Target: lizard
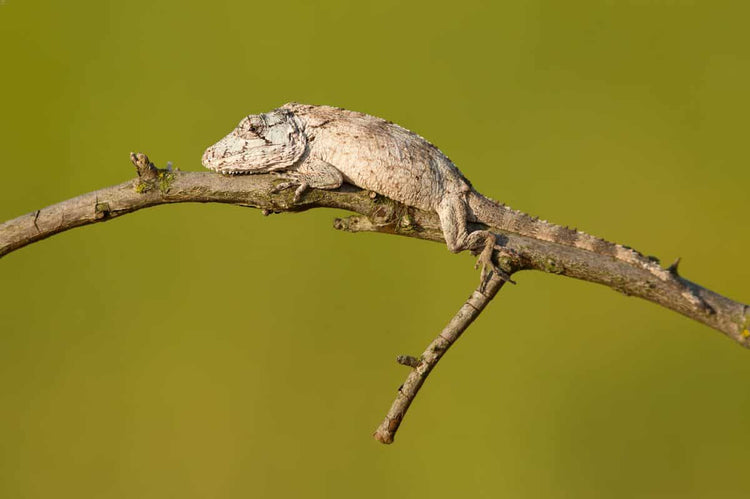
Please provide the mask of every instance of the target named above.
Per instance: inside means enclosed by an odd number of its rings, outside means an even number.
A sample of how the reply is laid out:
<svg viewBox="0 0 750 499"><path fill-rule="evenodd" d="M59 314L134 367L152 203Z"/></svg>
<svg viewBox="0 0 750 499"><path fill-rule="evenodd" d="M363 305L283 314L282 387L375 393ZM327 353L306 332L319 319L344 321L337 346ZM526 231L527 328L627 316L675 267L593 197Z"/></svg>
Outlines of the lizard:
<svg viewBox="0 0 750 499"><path fill-rule="evenodd" d="M345 182L379 194L409 206L437 213L447 248L454 253L469 250L479 255L477 262L484 280L492 271L511 283L510 276L494 263L494 251L513 253L497 243L497 236L486 229L469 231L469 223L474 221L520 235L602 254L641 268L663 281L677 280L676 271L660 266L656 260L628 247L534 217L486 197L478 192L452 161L435 146L417 134L387 120L366 114L335 107L301 104L292 102L266 113L245 116L231 132L206 150L201 158L203 166L219 173L229 175L274 173L284 180L274 188L275 193L295 187L293 200L298 203L309 188L335 190ZM707 304L697 296L685 291L682 295L696 306L706 310Z"/></svg>

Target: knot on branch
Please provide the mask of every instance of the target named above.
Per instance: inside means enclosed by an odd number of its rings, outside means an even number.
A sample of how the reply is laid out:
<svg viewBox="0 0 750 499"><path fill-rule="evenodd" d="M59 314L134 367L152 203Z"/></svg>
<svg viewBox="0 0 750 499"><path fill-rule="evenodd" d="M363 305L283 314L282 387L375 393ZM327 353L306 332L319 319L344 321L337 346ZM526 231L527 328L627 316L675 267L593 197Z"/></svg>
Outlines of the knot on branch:
<svg viewBox="0 0 750 499"><path fill-rule="evenodd" d="M419 365L420 359L410 355L399 355L396 360L400 364L408 367L415 368Z"/></svg>
<svg viewBox="0 0 750 499"><path fill-rule="evenodd" d="M334 219L334 229L353 233L357 232L372 232L377 231L378 225L374 224L368 217L360 216L351 216L343 218L338 218Z"/></svg>
<svg viewBox="0 0 750 499"><path fill-rule="evenodd" d="M172 169L171 163L167 162L167 168L163 169L158 168L151 162L146 154L142 153L136 153L130 152L130 159L136 169L139 179L135 186L136 193L145 193L157 189L162 193L167 193L171 184L175 178L175 173Z"/></svg>
<svg viewBox="0 0 750 499"><path fill-rule="evenodd" d="M153 180L158 178L159 169L151 162L146 154L142 153L136 153L130 152L130 160L136 168L137 173L140 179L145 180Z"/></svg>

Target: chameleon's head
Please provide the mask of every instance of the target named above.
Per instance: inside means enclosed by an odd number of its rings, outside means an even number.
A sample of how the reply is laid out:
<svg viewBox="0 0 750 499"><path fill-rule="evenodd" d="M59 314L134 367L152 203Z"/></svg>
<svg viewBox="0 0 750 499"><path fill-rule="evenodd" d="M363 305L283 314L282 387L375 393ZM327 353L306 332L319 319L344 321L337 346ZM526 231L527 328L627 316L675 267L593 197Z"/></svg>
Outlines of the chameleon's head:
<svg viewBox="0 0 750 499"><path fill-rule="evenodd" d="M235 129L218 142L207 149L202 158L202 164L207 168L221 173L232 174L241 174L264 173L287 168L299 160L305 151L308 143L300 122L291 111L283 108L262 114L246 116Z"/></svg>

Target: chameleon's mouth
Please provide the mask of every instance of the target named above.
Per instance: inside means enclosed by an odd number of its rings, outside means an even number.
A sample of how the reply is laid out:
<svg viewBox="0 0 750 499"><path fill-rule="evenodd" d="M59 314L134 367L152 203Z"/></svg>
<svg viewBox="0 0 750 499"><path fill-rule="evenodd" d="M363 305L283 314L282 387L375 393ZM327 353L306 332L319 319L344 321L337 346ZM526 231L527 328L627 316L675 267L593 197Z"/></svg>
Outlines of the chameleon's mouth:
<svg viewBox="0 0 750 499"><path fill-rule="evenodd" d="M201 161L203 166L208 169L222 174L235 175L244 175L253 173L253 170L245 170L234 168L230 164L226 165L223 165L221 160L216 160L215 153L214 154L210 147L203 155Z"/></svg>

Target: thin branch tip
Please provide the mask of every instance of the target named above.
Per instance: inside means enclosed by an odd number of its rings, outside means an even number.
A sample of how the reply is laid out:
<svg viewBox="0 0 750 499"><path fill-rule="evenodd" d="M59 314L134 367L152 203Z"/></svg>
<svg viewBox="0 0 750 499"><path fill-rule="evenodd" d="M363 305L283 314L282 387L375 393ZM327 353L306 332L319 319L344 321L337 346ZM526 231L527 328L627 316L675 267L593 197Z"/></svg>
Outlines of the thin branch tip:
<svg viewBox="0 0 750 499"><path fill-rule="evenodd" d="M480 314L506 282L497 273L492 273L488 281L482 281L477 289L473 292L434 340L429 344L419 359L406 355L399 356L397 360L400 364L412 367L406 379L399 389L398 394L384 419L373 435L375 439L382 443L388 444L392 443L409 407L430 373L448 350L468 327Z"/></svg>

